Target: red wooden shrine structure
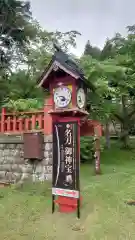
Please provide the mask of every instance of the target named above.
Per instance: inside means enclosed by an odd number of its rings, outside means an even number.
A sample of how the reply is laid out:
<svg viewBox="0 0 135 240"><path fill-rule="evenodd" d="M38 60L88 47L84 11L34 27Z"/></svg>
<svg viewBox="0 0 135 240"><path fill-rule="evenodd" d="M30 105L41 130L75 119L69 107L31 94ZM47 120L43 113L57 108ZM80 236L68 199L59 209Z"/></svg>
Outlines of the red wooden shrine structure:
<svg viewBox="0 0 135 240"><path fill-rule="evenodd" d="M5 108L2 108L2 110L0 116L0 133L3 134L18 134L26 132L30 132L35 130L38 131L42 131L45 135L49 135L52 134L52 118L50 114L47 113L52 109L52 99L48 98L45 102L44 108L36 111L20 112L7 112ZM96 130L96 134L100 137L102 134L102 128L100 123L96 121L92 120L88 120L83 123L82 121L81 130L81 136L86 136L95 135L95 128Z"/></svg>

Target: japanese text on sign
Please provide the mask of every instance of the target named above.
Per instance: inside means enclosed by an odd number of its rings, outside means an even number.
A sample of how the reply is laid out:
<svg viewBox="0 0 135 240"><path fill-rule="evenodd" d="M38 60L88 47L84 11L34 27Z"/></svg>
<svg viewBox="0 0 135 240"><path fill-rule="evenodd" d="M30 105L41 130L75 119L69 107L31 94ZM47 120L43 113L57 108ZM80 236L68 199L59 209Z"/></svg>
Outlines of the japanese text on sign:
<svg viewBox="0 0 135 240"><path fill-rule="evenodd" d="M72 157L73 151L72 147L73 139L73 129L71 124L66 124L66 127L64 135L65 141L65 171L66 175L65 178L66 176L65 183L68 184L72 184L73 180L73 175L72 177L73 171L73 155Z"/></svg>

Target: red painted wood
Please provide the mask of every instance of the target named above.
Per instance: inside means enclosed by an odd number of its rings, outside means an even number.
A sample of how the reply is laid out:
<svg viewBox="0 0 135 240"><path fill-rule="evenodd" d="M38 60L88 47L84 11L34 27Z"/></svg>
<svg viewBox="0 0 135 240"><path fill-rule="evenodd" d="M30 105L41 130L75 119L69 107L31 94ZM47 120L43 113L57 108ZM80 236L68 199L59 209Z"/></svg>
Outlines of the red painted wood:
<svg viewBox="0 0 135 240"><path fill-rule="evenodd" d="M23 132L24 130L23 125L24 119L20 118L19 117L17 121L18 125L18 130L19 132Z"/></svg>
<svg viewBox="0 0 135 240"><path fill-rule="evenodd" d="M3 108L0 117L0 133L4 133L8 132L13 133L19 132L18 133L27 131L36 130L37 129L36 124L37 121L38 125L38 130L44 131L42 132L47 135L51 135L52 133L52 118L56 120L56 119L60 121L61 117L60 118L56 116L51 116L48 112L52 109L53 103L52 97L50 96L45 102L44 108L42 110L38 110L35 112L17 112L7 113L5 108ZM94 135L95 131L98 136L102 136L102 127L99 122L90 120L86 120L80 127L80 132L81 136L87 136ZM80 120L79 116L78 118L73 117L69 119L74 120ZM63 122L64 118L66 122L66 117L61 119Z"/></svg>
<svg viewBox="0 0 135 240"><path fill-rule="evenodd" d="M24 130L26 131L31 130L30 127L30 120L31 119L28 118L24 119Z"/></svg>
<svg viewBox="0 0 135 240"><path fill-rule="evenodd" d="M45 101L44 110L44 131L43 129L44 133L44 134L49 135L53 134L52 133L52 118L50 114L48 113L52 108L52 103L53 105L52 101L52 97L50 97Z"/></svg>
<svg viewBox="0 0 135 240"><path fill-rule="evenodd" d="M1 132L4 133L5 131L5 116L6 112L5 108L2 108L1 117Z"/></svg>
<svg viewBox="0 0 135 240"><path fill-rule="evenodd" d="M63 213L68 213L75 212L77 209L77 199L68 197L60 196L59 195L57 200L55 200L55 203L59 205L59 211ZM82 197L80 197L80 206L82 206Z"/></svg>
<svg viewBox="0 0 135 240"><path fill-rule="evenodd" d="M31 124L32 130L35 129L36 123L36 115L33 114L31 118Z"/></svg>
<svg viewBox="0 0 135 240"><path fill-rule="evenodd" d="M6 121L7 128L7 132L10 132L11 130L11 117L9 116Z"/></svg>
<svg viewBox="0 0 135 240"><path fill-rule="evenodd" d="M16 116L13 116L13 132L16 132L17 130L17 120Z"/></svg>
<svg viewBox="0 0 135 240"><path fill-rule="evenodd" d="M43 115L39 114L36 118L36 120L38 124L38 129L43 129Z"/></svg>

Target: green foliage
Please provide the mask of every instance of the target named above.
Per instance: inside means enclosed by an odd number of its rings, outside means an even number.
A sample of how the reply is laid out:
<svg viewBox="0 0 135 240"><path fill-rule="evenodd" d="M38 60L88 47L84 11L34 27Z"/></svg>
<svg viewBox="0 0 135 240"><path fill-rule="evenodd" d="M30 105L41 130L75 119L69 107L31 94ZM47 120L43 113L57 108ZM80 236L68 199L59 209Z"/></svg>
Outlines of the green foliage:
<svg viewBox="0 0 135 240"><path fill-rule="evenodd" d="M3 108L4 107L9 111L33 111L37 109L43 109L43 103L42 99L21 99L15 100L7 99L7 101L3 104Z"/></svg>
<svg viewBox="0 0 135 240"><path fill-rule="evenodd" d="M11 0L1 0L0 3L0 107L5 106L10 110L15 110L22 111L39 108L43 106L43 101L47 94L40 89L36 88L37 78L48 65L54 52L53 43L59 44L64 51L69 52L69 49L76 46L76 37L81 34L74 30L66 32L55 31L53 32L49 32L42 28L38 22L32 18L32 14L30 8L30 3L25 1ZM135 113L135 43L135 25L127 27L127 36L124 37L118 33L111 39L107 39L105 44L102 50L91 45L90 41L87 42L85 47L83 56L78 60L85 73L90 89L87 98L87 108L91 119L96 119L104 124L114 118L121 123L123 132L122 135L127 136L131 126L135 119L134 115ZM87 152L89 144L87 138L82 144L82 148L86 149L83 158L91 158L91 155Z"/></svg>
<svg viewBox="0 0 135 240"><path fill-rule="evenodd" d="M0 81L0 110L2 106L2 104L4 99L8 97L7 96L10 94L10 86L8 77L3 71L3 75L1 71L2 76L1 74Z"/></svg>
<svg viewBox="0 0 135 240"><path fill-rule="evenodd" d="M135 112L135 92L134 90L135 86L134 82L135 78L135 25L127 27L128 33L126 37L121 36L118 32L112 39L107 39L104 47L100 55L100 61L95 59L87 54L80 59L81 64L85 72L85 74L88 79L89 83L92 83L95 87L93 92L90 91L88 95L88 102L90 114L91 118L97 119L104 123L110 119L116 119L122 124L122 128L121 139L125 142L124 144L126 147L128 140L128 134L134 118ZM88 42L87 46L86 53L88 52L90 45Z"/></svg>
<svg viewBox="0 0 135 240"><path fill-rule="evenodd" d="M101 50L97 47L93 47L90 43L90 41L88 40L85 46L84 53L84 55L88 55L95 59L100 59Z"/></svg>
<svg viewBox="0 0 135 240"><path fill-rule="evenodd" d="M29 49L29 53L27 57L27 63L28 69L32 76L37 77L48 65L54 52L53 43L55 43L59 45L63 50L67 52L70 49L68 48L75 47L76 45L76 37L81 34L80 33L76 31L62 32L57 31L55 32L48 32L44 30L40 27L38 23L34 23L37 25L38 33L36 37L36 41L34 42L32 47Z"/></svg>
<svg viewBox="0 0 135 240"><path fill-rule="evenodd" d="M115 49L113 45L109 39L107 39L105 44L101 52L100 56L100 60L106 60L104 59L114 58L115 54L116 54Z"/></svg>
<svg viewBox="0 0 135 240"><path fill-rule="evenodd" d="M82 163L87 163L85 162L89 163L93 162L94 158L94 144L93 146L94 141L93 137L81 137L80 148L80 158Z"/></svg>
<svg viewBox="0 0 135 240"><path fill-rule="evenodd" d="M93 163L94 159L95 149L95 143L94 136L91 136L87 137L81 137L80 146L80 157L81 163ZM100 150L102 153L105 148L105 141L104 137L100 137Z"/></svg>
<svg viewBox="0 0 135 240"><path fill-rule="evenodd" d="M0 70L5 69L5 70L10 69L11 71L10 65L15 63L17 59L18 62L21 57L21 53L23 55L26 50L27 45L29 45L31 40L35 37L36 32L35 29L31 23L32 18L31 15L30 6L29 2L24 1L12 0L1 0L0 3Z"/></svg>
<svg viewBox="0 0 135 240"><path fill-rule="evenodd" d="M66 32L54 31L56 32L49 32L41 28L38 22L32 18L32 15L29 2L20 0L1 0L0 3L0 87L0 107L9 99L16 102L19 99L33 99L37 98L42 99L46 96L40 89L36 88L37 83L37 79L39 75L47 66L51 58L53 51L53 42L58 43L66 52L71 47L76 47L76 37L81 34L74 30ZM11 106L10 101L8 106Z"/></svg>
<svg viewBox="0 0 135 240"><path fill-rule="evenodd" d="M10 75L9 79L10 85L10 89L12 89L12 90L9 95L10 99L15 100L19 99L19 98L23 99L32 98L44 98L45 93L43 91L41 88L37 88L36 84L36 80L33 76L32 78L30 74L28 71L24 70L20 70Z"/></svg>
<svg viewBox="0 0 135 240"><path fill-rule="evenodd" d="M122 78L123 74L123 70L124 69L119 66L117 66L113 60L105 61L100 62L88 56L84 56L80 59L80 63L84 71L91 89L91 82L95 87L94 91L90 91L88 94L87 104L91 106L89 112L90 110L90 116L94 119L96 119L104 123L109 116L112 115L112 111L116 108L116 104L109 100L108 99L109 96L112 99L117 97L115 96L120 94L119 93L115 88L108 87L108 79L117 79Z"/></svg>

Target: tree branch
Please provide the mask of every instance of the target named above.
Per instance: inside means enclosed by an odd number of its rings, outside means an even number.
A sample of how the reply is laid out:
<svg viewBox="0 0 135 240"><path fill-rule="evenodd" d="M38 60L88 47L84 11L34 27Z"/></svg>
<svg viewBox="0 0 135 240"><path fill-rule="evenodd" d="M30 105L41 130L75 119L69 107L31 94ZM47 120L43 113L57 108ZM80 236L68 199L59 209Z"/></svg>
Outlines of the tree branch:
<svg viewBox="0 0 135 240"><path fill-rule="evenodd" d="M124 120L124 119L116 113L113 114L116 119L117 117L117 121L118 119L122 124Z"/></svg>
<svg viewBox="0 0 135 240"><path fill-rule="evenodd" d="M131 118L135 113L135 109L128 114L128 118Z"/></svg>

